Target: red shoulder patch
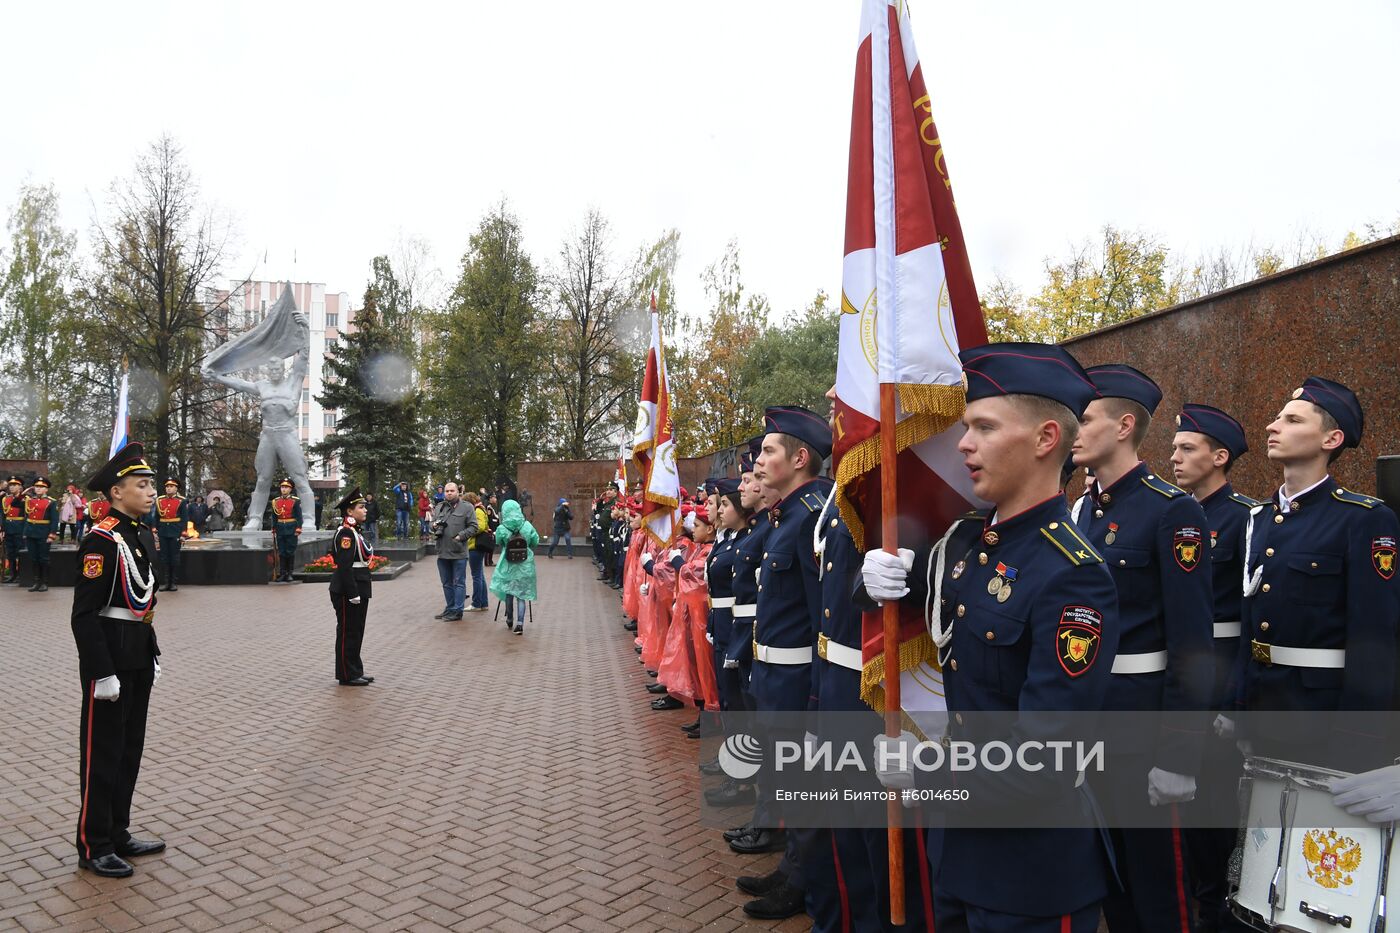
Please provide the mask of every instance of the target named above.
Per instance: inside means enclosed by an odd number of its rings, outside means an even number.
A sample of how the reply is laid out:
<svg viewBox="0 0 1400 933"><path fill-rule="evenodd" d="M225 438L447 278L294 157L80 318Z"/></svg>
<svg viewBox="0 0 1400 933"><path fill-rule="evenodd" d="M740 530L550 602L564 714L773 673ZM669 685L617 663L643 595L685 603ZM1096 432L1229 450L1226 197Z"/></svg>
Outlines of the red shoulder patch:
<svg viewBox="0 0 1400 933"><path fill-rule="evenodd" d="M105 531L109 531L116 528L120 523L116 517L110 516L101 521L95 527Z"/></svg>
<svg viewBox="0 0 1400 933"><path fill-rule="evenodd" d="M1192 526L1183 526L1176 529L1174 533L1173 551L1175 560L1184 571L1189 572L1193 571L1200 561L1203 539L1201 528Z"/></svg>
<svg viewBox="0 0 1400 933"><path fill-rule="evenodd" d="M1057 629L1056 638L1057 655L1060 665L1070 677L1077 677L1088 671L1096 660L1101 638L1102 614L1089 607L1073 605L1064 607Z"/></svg>
<svg viewBox="0 0 1400 933"><path fill-rule="evenodd" d="M1380 536L1373 539L1371 548L1373 567L1378 575L1384 580L1391 580L1395 573L1397 546L1396 538L1392 536Z"/></svg>

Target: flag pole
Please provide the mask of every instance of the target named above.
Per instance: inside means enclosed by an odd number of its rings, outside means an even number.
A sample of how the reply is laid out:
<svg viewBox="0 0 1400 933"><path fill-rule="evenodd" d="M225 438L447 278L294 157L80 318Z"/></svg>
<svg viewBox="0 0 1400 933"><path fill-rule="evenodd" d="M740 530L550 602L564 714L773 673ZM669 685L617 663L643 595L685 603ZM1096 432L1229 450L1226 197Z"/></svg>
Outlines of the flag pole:
<svg viewBox="0 0 1400 933"><path fill-rule="evenodd" d="M879 386L881 454L881 538L883 549L891 555L898 555L897 474L896 389L894 383L883 383ZM899 601L887 600L882 607L885 690L884 726L886 735L897 738L902 732L899 655ZM902 827L902 801L896 796L887 801L887 832L891 923L897 926L905 924L904 858Z"/></svg>

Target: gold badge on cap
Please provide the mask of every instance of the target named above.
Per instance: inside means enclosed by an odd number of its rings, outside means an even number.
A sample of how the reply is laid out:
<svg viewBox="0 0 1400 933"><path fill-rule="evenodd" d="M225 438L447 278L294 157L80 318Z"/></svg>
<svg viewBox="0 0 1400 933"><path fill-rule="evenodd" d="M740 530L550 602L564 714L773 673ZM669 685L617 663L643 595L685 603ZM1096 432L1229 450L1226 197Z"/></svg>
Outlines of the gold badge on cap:
<svg viewBox="0 0 1400 933"><path fill-rule="evenodd" d="M1303 396L1304 391L1305 390L1301 387L1295 389L1291 396L1292 399L1297 399Z"/></svg>

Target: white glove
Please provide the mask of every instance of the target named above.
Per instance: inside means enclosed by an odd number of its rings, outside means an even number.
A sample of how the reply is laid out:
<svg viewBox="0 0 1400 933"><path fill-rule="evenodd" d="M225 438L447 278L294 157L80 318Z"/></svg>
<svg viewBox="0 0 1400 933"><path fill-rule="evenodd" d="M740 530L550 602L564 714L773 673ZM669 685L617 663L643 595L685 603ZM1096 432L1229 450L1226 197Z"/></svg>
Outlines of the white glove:
<svg viewBox="0 0 1400 933"><path fill-rule="evenodd" d="M98 700L115 701L120 697L120 681L114 674L96 681L94 691L94 698Z"/></svg>
<svg viewBox="0 0 1400 933"><path fill-rule="evenodd" d="M902 731L898 737L891 737L881 733L876 736L874 747L875 753L874 764L879 781L885 788L901 790L912 790L914 785L913 758L918 739L909 731Z"/></svg>
<svg viewBox="0 0 1400 933"><path fill-rule="evenodd" d="M158 659L153 659L153 686L159 681L162 670Z"/></svg>
<svg viewBox="0 0 1400 933"><path fill-rule="evenodd" d="M668 555L668 559L673 559L677 557L683 557L683 551L681 547L676 547L671 550Z"/></svg>
<svg viewBox="0 0 1400 933"><path fill-rule="evenodd" d="M713 634L706 632L705 636L707 643L713 646L714 642Z"/></svg>
<svg viewBox="0 0 1400 933"><path fill-rule="evenodd" d="M914 552L909 549L901 548L897 556L878 549L867 552L862 565L862 577L865 588L870 597L880 603L899 599L908 594L907 577L913 566Z"/></svg>
<svg viewBox="0 0 1400 933"><path fill-rule="evenodd" d="M639 585L639 594L643 596L648 595L649 589L648 585L645 581Z"/></svg>
<svg viewBox="0 0 1400 933"><path fill-rule="evenodd" d="M1400 765L1391 765L1333 781L1330 786L1336 804L1352 815L1365 816L1371 823L1389 823L1400 819Z"/></svg>
<svg viewBox="0 0 1400 933"><path fill-rule="evenodd" d="M362 601L361 597L357 596L348 600L349 603L355 605L359 605Z"/></svg>
<svg viewBox="0 0 1400 933"><path fill-rule="evenodd" d="M1194 776L1179 774L1154 767L1148 773L1148 801L1154 806L1189 802L1196 796L1196 780Z"/></svg>
<svg viewBox="0 0 1400 933"><path fill-rule="evenodd" d="M1212 725L1215 735L1224 739L1229 739L1234 738L1236 731L1236 725L1234 720L1222 714L1218 714L1215 718Z"/></svg>

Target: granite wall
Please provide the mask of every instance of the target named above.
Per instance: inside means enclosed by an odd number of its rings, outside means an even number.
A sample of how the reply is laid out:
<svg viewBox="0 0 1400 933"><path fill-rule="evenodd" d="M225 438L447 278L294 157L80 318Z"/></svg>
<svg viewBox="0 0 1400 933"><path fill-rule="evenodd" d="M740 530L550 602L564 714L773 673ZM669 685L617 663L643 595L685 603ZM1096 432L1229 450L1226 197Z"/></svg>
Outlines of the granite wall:
<svg viewBox="0 0 1400 933"><path fill-rule="evenodd" d="M1347 488L1374 493L1376 457L1400 453L1400 295L1400 237L1392 237L1068 341L1064 345L1085 365L1123 361L1149 374L1162 388L1164 395L1142 453L1148 464L1171 480L1169 459L1176 415L1184 401L1214 405L1230 413L1244 425L1251 450L1233 468L1230 479L1239 491L1262 499L1281 483L1281 472L1265 458L1265 427L1307 375L1319 375L1346 383L1360 397L1366 420L1361 446L1342 455L1333 465L1333 475Z"/></svg>

